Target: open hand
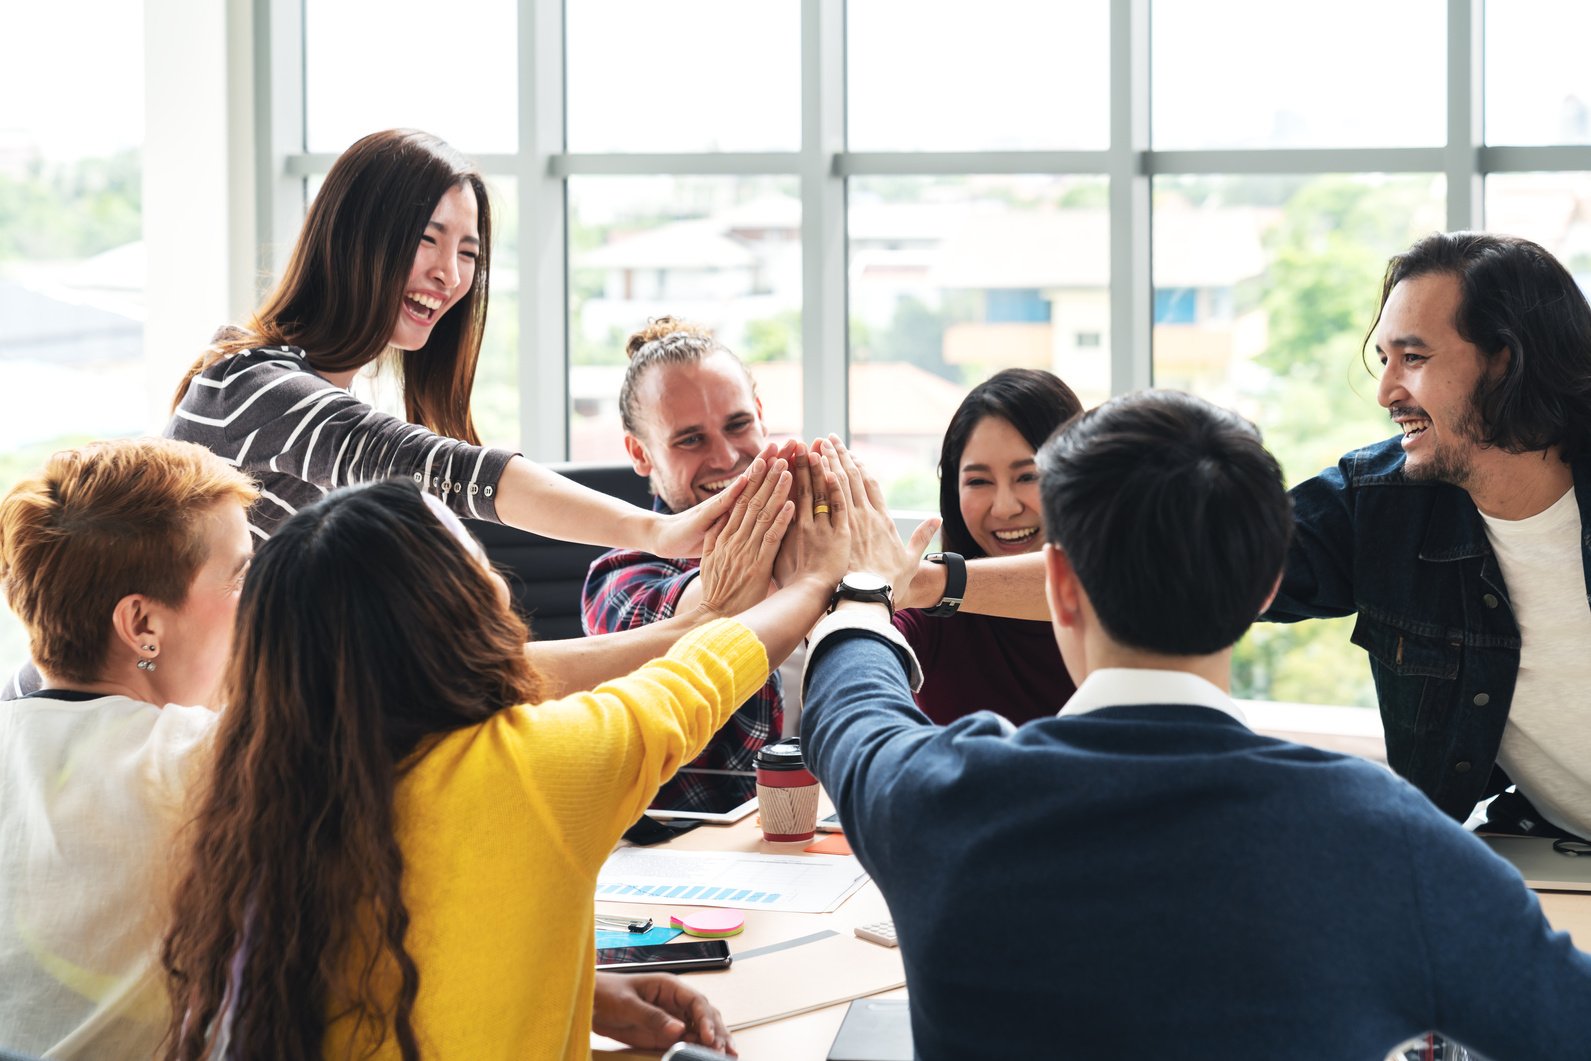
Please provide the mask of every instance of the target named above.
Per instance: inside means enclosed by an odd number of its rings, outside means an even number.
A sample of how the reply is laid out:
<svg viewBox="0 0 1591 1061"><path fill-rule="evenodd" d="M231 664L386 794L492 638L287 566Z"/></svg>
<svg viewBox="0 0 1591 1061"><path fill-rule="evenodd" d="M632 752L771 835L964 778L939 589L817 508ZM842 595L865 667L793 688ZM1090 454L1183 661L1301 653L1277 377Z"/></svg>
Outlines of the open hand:
<svg viewBox="0 0 1591 1061"><path fill-rule="evenodd" d="M810 510L813 504L813 496L808 452L806 446L798 441L788 443L779 453L789 464L793 477L793 486L791 498L797 513ZM805 539L798 526L796 530L786 534L774 562L773 576L776 583L781 586L787 585L802 568L802 546Z"/></svg>
<svg viewBox="0 0 1591 1061"><path fill-rule="evenodd" d="M807 490L805 500L799 504L790 537L800 537L788 579L812 578L832 589L849 568L853 539L850 496L843 471L837 463L815 449L807 455Z"/></svg>
<svg viewBox="0 0 1591 1061"><path fill-rule="evenodd" d="M674 975L663 973L640 973L622 974L597 972L592 1022L592 1031L640 1049L662 1050L682 1040L699 1044L738 1057L722 1015L703 995Z"/></svg>
<svg viewBox="0 0 1591 1061"><path fill-rule="evenodd" d="M849 501L852 536L849 571L868 571L887 579L893 587L905 587L915 574L922 554L941 522L937 517L925 521L914 530L909 543L903 543L885 503L882 489L876 480L869 476L836 435L814 442L814 449L821 449L823 457L839 467Z"/></svg>
<svg viewBox="0 0 1591 1061"><path fill-rule="evenodd" d="M702 596L701 606L720 616L737 614L768 596L775 559L796 510L788 499L793 481L783 459L757 457L745 474L746 486L733 503L724 522L708 529L699 579Z"/></svg>
<svg viewBox="0 0 1591 1061"><path fill-rule="evenodd" d="M712 527L725 521L736 501L748 485L747 479L753 469L749 467L719 494L683 512L656 516L648 552L661 557L680 558L701 556L704 550L707 532ZM776 447L769 443L758 457L766 463L774 458Z"/></svg>

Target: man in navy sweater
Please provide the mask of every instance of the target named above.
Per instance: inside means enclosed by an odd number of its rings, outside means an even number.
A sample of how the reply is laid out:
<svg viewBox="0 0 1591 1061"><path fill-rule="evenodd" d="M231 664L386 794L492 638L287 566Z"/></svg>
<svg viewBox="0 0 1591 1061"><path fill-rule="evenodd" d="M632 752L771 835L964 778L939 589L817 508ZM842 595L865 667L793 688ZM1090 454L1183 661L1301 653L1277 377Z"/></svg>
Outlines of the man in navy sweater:
<svg viewBox="0 0 1591 1061"><path fill-rule="evenodd" d="M1254 734L1228 693L1231 648L1274 594L1293 523L1279 468L1248 421L1185 394L1151 391L1114 400L1069 422L1041 451L1047 590L1056 637L1079 690L1057 717L1014 728L987 711L935 728L912 704L914 662L888 622L888 602L860 569L890 570L892 543L858 539L834 609L811 636L802 729L810 763L834 800L852 845L890 903L906 964L915 1046L920 1057L1270 1057L1380 1060L1401 1041L1434 1029L1496 1061L1584 1055L1591 1050L1591 959L1549 926L1516 872L1392 773L1369 762Z"/></svg>

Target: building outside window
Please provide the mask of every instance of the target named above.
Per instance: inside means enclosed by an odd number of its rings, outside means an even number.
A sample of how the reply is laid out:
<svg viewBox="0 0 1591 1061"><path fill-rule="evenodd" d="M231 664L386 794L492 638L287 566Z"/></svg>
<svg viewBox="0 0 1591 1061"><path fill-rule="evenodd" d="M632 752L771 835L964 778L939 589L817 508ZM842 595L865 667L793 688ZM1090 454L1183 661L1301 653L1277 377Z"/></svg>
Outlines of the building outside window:
<svg viewBox="0 0 1591 1061"><path fill-rule="evenodd" d="M262 125L251 128L264 278L273 273L328 165L357 136L396 124L430 129L479 160L491 186L495 233L493 295L474 408L484 436L546 460L623 460L617 400L625 336L662 313L707 324L752 367L773 434L844 433L900 510L934 506L938 442L951 412L970 388L1005 366L1054 370L1089 404L1142 385L1181 387L1234 407L1257 422L1294 483L1390 432L1362 352L1386 258L1426 231L1483 226L1539 239L1581 277L1591 277L1591 77L1574 46L1591 32L1591 10L1573 0L1342 0L1331 16L1265 0L1081 0L1067 5L995 0L972 6L888 0L692 0L462 0L451 20L424 19L428 49L468 58L431 79L408 76L384 58L409 47L426 8L398 0L374 23L338 0L259 0L245 45ZM69 416L40 402L4 421L3 475L32 467L61 440L143 429L114 396L139 359L138 180L137 6L104 2L103 19L32 12L29 32L76 40L74 74L27 70L27 48L2 72L25 117L0 122L0 352L7 391L72 393ZM1342 623L1258 628L1237 650L1239 695L1324 703L1372 704L1367 668ZM1387 93L1383 78L1350 76L1343 57L1365 54L1367 25L1419 74ZM55 110L30 84L79 84L95 104ZM43 138L95 122L76 147Z"/></svg>

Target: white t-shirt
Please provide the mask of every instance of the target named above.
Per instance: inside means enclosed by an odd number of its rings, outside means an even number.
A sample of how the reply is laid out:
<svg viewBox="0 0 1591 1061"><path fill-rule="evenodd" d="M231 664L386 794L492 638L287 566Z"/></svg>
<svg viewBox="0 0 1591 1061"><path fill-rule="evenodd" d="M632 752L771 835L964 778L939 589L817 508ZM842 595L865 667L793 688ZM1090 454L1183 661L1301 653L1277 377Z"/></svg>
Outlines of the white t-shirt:
<svg viewBox="0 0 1591 1061"><path fill-rule="evenodd" d="M208 709L170 705L162 709L118 695L79 701L32 697L0 704L0 1045L53 1058L150 1058L165 1031L170 1011L159 965L159 945L166 926L176 832L191 814L190 790L218 717Z"/></svg>
<svg viewBox="0 0 1591 1061"><path fill-rule="evenodd" d="M1488 537L1496 553L1522 640L1519 672L1497 761L1549 822L1581 836L1591 836L1591 607L1588 603L1581 543L1582 527L1574 488L1546 510L1525 520L1509 521L1483 516Z"/></svg>

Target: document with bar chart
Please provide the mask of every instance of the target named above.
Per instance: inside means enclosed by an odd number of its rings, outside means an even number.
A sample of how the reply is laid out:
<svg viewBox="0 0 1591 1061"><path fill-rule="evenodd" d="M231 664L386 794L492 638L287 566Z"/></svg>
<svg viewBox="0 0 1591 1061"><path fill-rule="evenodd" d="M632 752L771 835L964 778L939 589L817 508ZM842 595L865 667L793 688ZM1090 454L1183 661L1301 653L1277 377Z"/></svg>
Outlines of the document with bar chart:
<svg viewBox="0 0 1591 1061"><path fill-rule="evenodd" d="M868 879L855 857L807 854L785 856L750 853L653 850L627 847L614 851L600 871L595 898L599 901L638 902L813 913L833 910Z"/></svg>

